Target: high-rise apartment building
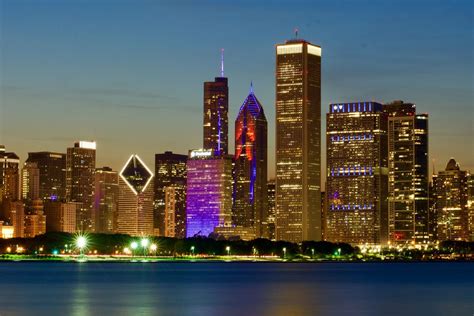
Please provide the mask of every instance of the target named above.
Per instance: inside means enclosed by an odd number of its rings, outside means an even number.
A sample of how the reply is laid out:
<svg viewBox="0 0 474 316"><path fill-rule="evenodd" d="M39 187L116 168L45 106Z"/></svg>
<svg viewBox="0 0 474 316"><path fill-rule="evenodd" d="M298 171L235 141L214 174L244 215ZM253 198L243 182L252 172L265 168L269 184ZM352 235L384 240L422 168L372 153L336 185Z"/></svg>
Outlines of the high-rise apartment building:
<svg viewBox="0 0 474 316"><path fill-rule="evenodd" d="M153 236L153 174L144 163L137 155L132 155L126 163L119 174L119 197L117 223L117 232L134 236Z"/></svg>
<svg viewBox="0 0 474 316"><path fill-rule="evenodd" d="M461 170L457 162L452 157L449 161L444 171L440 171L437 175L433 177L434 191L436 202L437 226L437 236L438 240L459 240L468 241L470 237L469 230L468 188L468 173Z"/></svg>
<svg viewBox="0 0 474 316"><path fill-rule="evenodd" d="M66 170L66 196L68 201L81 203L81 207L77 210L77 230L82 231L87 231L91 232L95 231L95 219L96 219L94 206L95 182L96 146L96 142L80 141L75 143L73 147L67 149Z"/></svg>
<svg viewBox="0 0 474 316"><path fill-rule="evenodd" d="M26 163L35 163L39 171L39 198L46 200L58 200L62 201L66 199L66 154L53 152L29 152Z"/></svg>
<svg viewBox="0 0 474 316"><path fill-rule="evenodd" d="M238 115L235 122L235 151L234 190L234 204L233 208L232 221L235 226L244 227L254 227L256 237L268 237L268 230L266 225L267 219L268 204L267 179L267 123L263 108L253 92L252 86L249 94L240 108Z"/></svg>
<svg viewBox="0 0 474 316"><path fill-rule="evenodd" d="M203 148L208 149L212 149L215 155L228 155L228 105L229 101L228 88L228 78L224 77L223 60L222 57L221 66L221 77L216 77L214 81L204 83L203 136Z"/></svg>
<svg viewBox="0 0 474 316"><path fill-rule="evenodd" d="M366 243L377 244L388 241L388 223L387 196L388 192L387 143L387 121L382 104L374 102L356 102L354 103L330 104L327 119L326 139L327 145L327 181L326 185L327 205L324 213L326 222L325 237L327 241L360 244Z"/></svg>
<svg viewBox="0 0 474 316"><path fill-rule="evenodd" d="M96 232L103 233L113 233L116 228L116 221L118 206L118 196L119 192L118 179L118 172L114 171L108 167L101 168L97 168L95 174L95 202L94 202L96 221Z"/></svg>
<svg viewBox="0 0 474 316"><path fill-rule="evenodd" d="M276 239L297 242L305 240L321 240L321 198L320 194L321 176L321 47L300 39L295 39L282 44L276 45Z"/></svg>
<svg viewBox="0 0 474 316"><path fill-rule="evenodd" d="M219 227L230 226L231 222L232 196L232 159L231 157L214 154L213 150L200 149L202 150L190 150L187 162L187 193L186 214L187 218L186 225L186 237L203 236L207 236L214 232L214 228Z"/></svg>
<svg viewBox="0 0 474 316"><path fill-rule="evenodd" d="M159 234L163 236L170 236L181 238L185 238L186 220L186 167L187 155L176 154L168 151L167 152L155 155L154 201L154 227L159 230Z"/></svg>
<svg viewBox="0 0 474 316"><path fill-rule="evenodd" d="M40 193L40 172L38 166L37 168L37 163L31 162L25 162L21 172L21 196L23 200L32 200L39 199Z"/></svg>
<svg viewBox="0 0 474 316"><path fill-rule="evenodd" d="M405 243L409 242L424 243L429 242L429 191L428 168L428 114L416 114L415 105L401 101L395 101L392 103L384 105L384 109L388 116L388 141L389 191L388 201L389 211L389 237L391 242L398 243Z"/></svg>
<svg viewBox="0 0 474 316"><path fill-rule="evenodd" d="M4 199L1 206L0 213L0 219L3 223L4 226L9 225L7 226L12 226L13 230L13 237L24 237L25 213L25 208L23 202L18 200Z"/></svg>

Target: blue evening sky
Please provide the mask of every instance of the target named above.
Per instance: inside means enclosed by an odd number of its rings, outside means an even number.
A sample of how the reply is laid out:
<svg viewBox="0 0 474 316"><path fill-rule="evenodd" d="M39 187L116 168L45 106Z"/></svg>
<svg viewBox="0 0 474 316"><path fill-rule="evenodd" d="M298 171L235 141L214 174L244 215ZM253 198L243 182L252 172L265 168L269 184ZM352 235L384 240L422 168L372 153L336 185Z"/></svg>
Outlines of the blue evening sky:
<svg viewBox="0 0 474 316"><path fill-rule="evenodd" d="M419 112L427 112L430 116L430 159L434 159L437 170L444 168L449 158L454 156L464 169L474 170L474 84L474 50L473 1L363 1L218 1L0 0L0 143L25 159L28 151L50 150L63 152L77 139L93 139L98 141L98 166L108 165L119 170L132 152L138 154L152 167L154 154L168 150L183 153L202 146L202 84L219 74L220 47L225 49L225 71L230 87L229 139L233 138L234 122L238 109L248 93L250 81L254 83L255 94L263 104L269 124L269 172L274 175L274 134L275 120L274 99L275 45L293 37L293 29L297 26L301 38L322 46L322 96L323 136L325 129L325 115L329 103L372 100L382 102L398 99L416 103Z"/></svg>

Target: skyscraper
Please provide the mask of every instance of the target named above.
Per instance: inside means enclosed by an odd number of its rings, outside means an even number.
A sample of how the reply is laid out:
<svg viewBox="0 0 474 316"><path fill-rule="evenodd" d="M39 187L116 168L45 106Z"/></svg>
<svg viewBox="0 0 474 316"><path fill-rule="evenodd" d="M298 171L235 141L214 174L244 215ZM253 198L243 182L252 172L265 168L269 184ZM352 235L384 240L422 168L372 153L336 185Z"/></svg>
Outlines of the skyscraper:
<svg viewBox="0 0 474 316"><path fill-rule="evenodd" d="M119 198L117 222L117 232L127 234L134 236L148 236L153 235L153 174L137 155L132 155L126 163L119 174Z"/></svg>
<svg viewBox="0 0 474 316"><path fill-rule="evenodd" d="M175 154L169 151L155 155L154 201L155 208L154 213L154 225L155 229L159 229L159 234L164 236L171 234L175 237L181 238L185 238L186 218L186 167L187 155ZM167 222L170 225L166 226ZM172 226L174 229L169 228ZM171 225L171 219L173 220Z"/></svg>
<svg viewBox="0 0 474 316"><path fill-rule="evenodd" d="M75 143L73 147L67 149L66 170L66 192L67 200L73 202L78 202L82 204L77 213L77 230L82 231L95 231L95 219L96 219L94 206L95 180L96 146L95 142L80 141Z"/></svg>
<svg viewBox="0 0 474 316"><path fill-rule="evenodd" d="M437 176L433 177L434 189L436 202L437 224L437 234L438 240L458 240L469 241L469 220L468 197L468 173L461 170L456 160L452 158L449 161L444 171L438 172Z"/></svg>
<svg viewBox="0 0 474 316"><path fill-rule="evenodd" d="M215 78L214 82L204 82L204 102L203 125L203 148L208 149L212 149L216 155L228 155L228 104L229 100L228 93L228 78L224 77L223 58L221 60L221 76Z"/></svg>
<svg viewBox="0 0 474 316"><path fill-rule="evenodd" d="M326 133L327 151L327 182L326 186L327 202L325 213L326 226L325 237L328 241L356 244L368 243L375 244L386 242L388 238L387 199L388 188L387 147L387 120L381 104L374 102L357 102L353 103L330 104L327 116L327 129Z"/></svg>
<svg viewBox="0 0 474 316"><path fill-rule="evenodd" d="M108 167L101 168L97 168L95 174L95 200L94 204L96 217L96 232L103 233L114 233L116 226L116 221L118 206L118 195L119 191L118 180L118 172L114 171Z"/></svg>
<svg viewBox="0 0 474 316"><path fill-rule="evenodd" d="M15 153L11 152L6 152L4 146L0 146L0 202L5 199L13 201L20 199L20 176L19 167L20 159Z"/></svg>
<svg viewBox="0 0 474 316"><path fill-rule="evenodd" d="M388 201L389 205L389 237L392 242L399 243L415 242L422 243L429 241L429 192L428 169L428 114L417 114L415 105L401 101L395 101L389 104L384 105L384 109L389 116L388 121L388 139L389 193Z"/></svg>
<svg viewBox="0 0 474 316"><path fill-rule="evenodd" d="M235 122L235 138L234 205L232 217L233 224L237 226L254 228L256 237L268 237L268 230L266 226L268 201L267 190L267 123L263 108L253 92L252 85L250 92L240 108L238 115Z"/></svg>
<svg viewBox="0 0 474 316"><path fill-rule="evenodd" d="M27 163L35 163L39 171L39 197L44 200L66 200L66 154L53 152L30 152L28 155Z"/></svg>
<svg viewBox="0 0 474 316"><path fill-rule="evenodd" d="M296 39L276 46L276 239L297 242L305 240L321 240L321 197L320 192L321 174L321 48L304 40Z"/></svg>
<svg viewBox="0 0 474 316"><path fill-rule="evenodd" d="M40 191L40 174L38 166L37 168L37 163L31 162L25 162L21 172L21 196L23 200L32 200L39 199L40 194L39 189Z"/></svg>
<svg viewBox="0 0 474 316"><path fill-rule="evenodd" d="M186 225L186 237L203 236L207 236L214 232L214 227L230 226L231 222L232 194L232 160L229 156L215 155L212 150L191 150L187 162L187 193L186 214L187 218Z"/></svg>

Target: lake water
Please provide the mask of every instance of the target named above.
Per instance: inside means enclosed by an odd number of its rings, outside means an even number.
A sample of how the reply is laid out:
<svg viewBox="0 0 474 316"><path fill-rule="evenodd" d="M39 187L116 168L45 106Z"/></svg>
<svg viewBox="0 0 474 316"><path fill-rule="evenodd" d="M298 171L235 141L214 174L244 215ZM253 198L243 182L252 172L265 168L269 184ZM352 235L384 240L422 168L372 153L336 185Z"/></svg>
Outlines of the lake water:
<svg viewBox="0 0 474 316"><path fill-rule="evenodd" d="M277 315L474 315L474 263L318 263L247 263L225 262L199 263L71 263L49 262L1 262L0 267L0 315L75 315L79 316L94 315Z"/></svg>

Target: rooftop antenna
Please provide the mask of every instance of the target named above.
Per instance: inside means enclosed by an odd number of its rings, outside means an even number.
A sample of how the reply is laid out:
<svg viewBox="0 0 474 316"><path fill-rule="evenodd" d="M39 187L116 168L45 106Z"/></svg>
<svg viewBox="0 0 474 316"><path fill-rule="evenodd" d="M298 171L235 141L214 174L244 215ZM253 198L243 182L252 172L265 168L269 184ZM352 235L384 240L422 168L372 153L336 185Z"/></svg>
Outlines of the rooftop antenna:
<svg viewBox="0 0 474 316"><path fill-rule="evenodd" d="M224 48L222 48L221 51L221 77L224 77Z"/></svg>
<svg viewBox="0 0 474 316"><path fill-rule="evenodd" d="M250 86L250 94L253 94L253 81L251 81Z"/></svg>
<svg viewBox="0 0 474 316"><path fill-rule="evenodd" d="M298 30L299 32L298 28L296 28L294 29L295 35L295 39L299 38L298 37Z"/></svg>

